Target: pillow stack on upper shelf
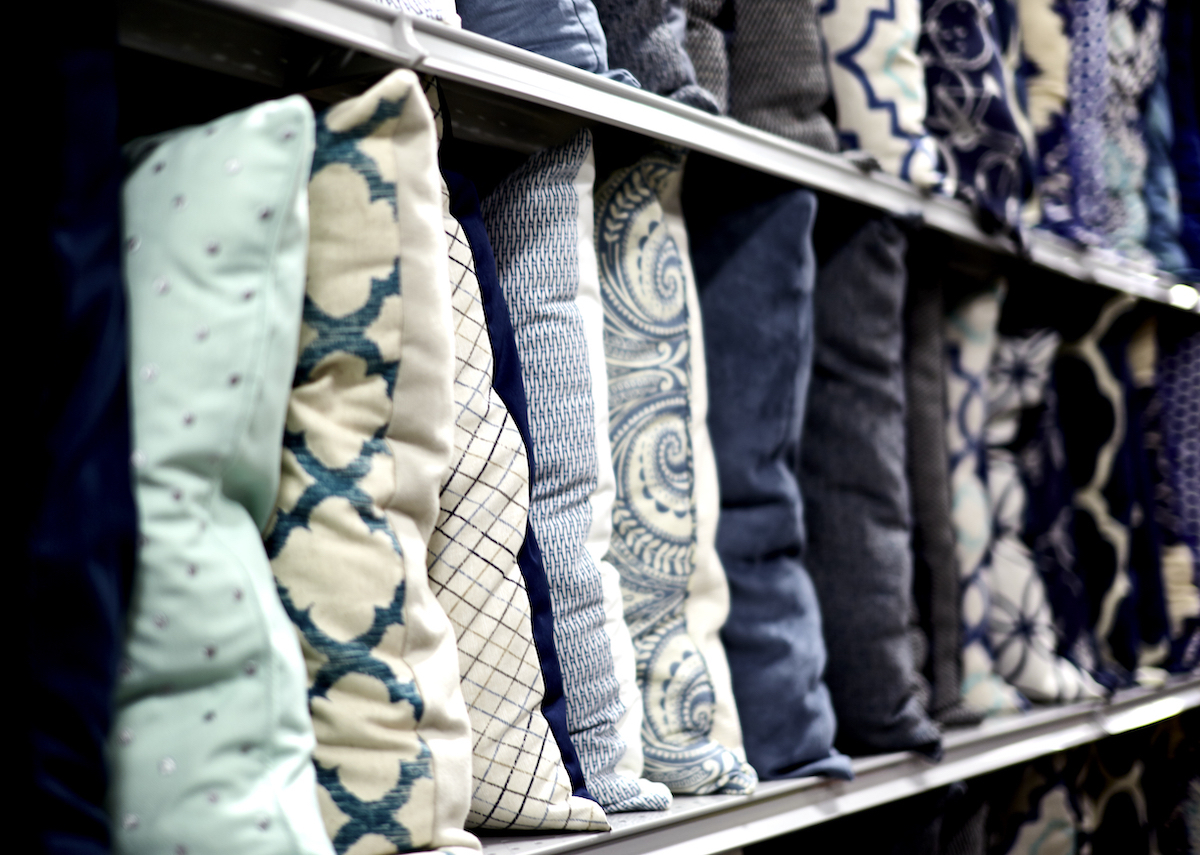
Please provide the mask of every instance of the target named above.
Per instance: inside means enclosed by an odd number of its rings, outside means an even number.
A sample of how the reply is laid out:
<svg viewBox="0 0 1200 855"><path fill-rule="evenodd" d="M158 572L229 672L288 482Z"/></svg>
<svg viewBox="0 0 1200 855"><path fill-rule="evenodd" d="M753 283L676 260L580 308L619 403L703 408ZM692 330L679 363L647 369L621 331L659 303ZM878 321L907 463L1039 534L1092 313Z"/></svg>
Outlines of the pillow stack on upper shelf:
<svg viewBox="0 0 1200 855"><path fill-rule="evenodd" d="M1109 250L1189 281L1200 277L1200 190L1196 182L1200 145L1186 35L1194 25L1195 11L1183 0L1081 0L1069 4L1040 0L839 0L691 2L575 2L567 8L552 0L518 8L491 0L461 0L458 9L464 28L617 79L826 151L842 150L868 168L880 168L926 191L956 196L970 203L985 231L1006 231L1020 240L1030 227L1046 229L1084 246Z"/></svg>

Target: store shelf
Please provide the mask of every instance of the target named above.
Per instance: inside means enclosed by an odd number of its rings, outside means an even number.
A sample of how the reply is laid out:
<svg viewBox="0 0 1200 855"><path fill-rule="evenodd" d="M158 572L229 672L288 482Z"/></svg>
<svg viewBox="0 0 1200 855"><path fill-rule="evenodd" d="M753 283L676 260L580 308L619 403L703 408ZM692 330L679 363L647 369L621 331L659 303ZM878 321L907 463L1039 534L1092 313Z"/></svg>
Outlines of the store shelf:
<svg viewBox="0 0 1200 855"><path fill-rule="evenodd" d="M1085 703L1040 710L1024 715L990 720L975 728L951 731L944 738L945 757L937 764L911 753L890 754L854 761L855 780L846 782L815 778L761 783L753 796L676 797L670 811L611 815L613 830L607 833L482 837L484 855L559 855L566 852L593 855L711 855L757 842L1056 752L1156 723L1200 706L1200 678L1192 678L1159 691L1129 690L1107 704Z"/></svg>
<svg viewBox="0 0 1200 855"><path fill-rule="evenodd" d="M492 141L530 150L554 140L555 129L571 132L580 122L563 121L568 117L615 126L703 152L906 217L920 217L926 225L970 243L1007 254L1016 251L1010 239L984 234L962 202L923 194L893 176L863 172L846 158L822 152L478 35L411 16L367 0L192 0L186 5L220 7L236 13L208 20L196 15L187 27L173 24L184 4L177 0L125 0L121 34L123 44L282 86L330 64L328 57L298 57L288 51L280 27L396 65L408 66L472 88L473 96L466 116ZM1192 287L1111 254L1084 250L1040 233L1029 241L1030 262L1058 274L1200 313L1200 294ZM340 64L352 67L354 57L343 51Z"/></svg>

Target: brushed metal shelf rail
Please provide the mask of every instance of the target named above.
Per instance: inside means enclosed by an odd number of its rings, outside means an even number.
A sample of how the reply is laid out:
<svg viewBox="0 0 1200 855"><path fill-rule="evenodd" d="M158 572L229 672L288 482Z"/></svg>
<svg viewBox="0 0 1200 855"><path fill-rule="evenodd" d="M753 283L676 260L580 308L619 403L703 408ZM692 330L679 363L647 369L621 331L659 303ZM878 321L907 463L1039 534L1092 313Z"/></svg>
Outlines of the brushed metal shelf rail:
<svg viewBox="0 0 1200 855"><path fill-rule="evenodd" d="M713 855L1043 756L1155 723L1200 706L1200 678L1191 678L1159 691L1131 690L1120 694L1108 704L1084 703L1041 710L1024 715L986 721L978 727L946 733L943 761L934 764L913 753L890 754L854 761L856 780L845 782L816 778L762 783L752 796L677 797L670 811L611 815L613 830L607 833L482 837L484 855L650 855Z"/></svg>
<svg viewBox="0 0 1200 855"><path fill-rule="evenodd" d="M888 175L863 173L845 158L825 153L675 102L478 35L412 16L367 0L203 0L259 20L471 86L475 89L632 131L709 154L903 216L920 215L928 226L970 243L1008 254L1015 250L1010 240L986 234L975 224L967 206L956 200L924 195L906 183ZM1050 236L1034 234L1029 251L1031 263L1068 277L1200 313L1200 293L1190 285L1174 282L1166 275L1110 254L1083 250ZM196 45L187 45L194 61Z"/></svg>

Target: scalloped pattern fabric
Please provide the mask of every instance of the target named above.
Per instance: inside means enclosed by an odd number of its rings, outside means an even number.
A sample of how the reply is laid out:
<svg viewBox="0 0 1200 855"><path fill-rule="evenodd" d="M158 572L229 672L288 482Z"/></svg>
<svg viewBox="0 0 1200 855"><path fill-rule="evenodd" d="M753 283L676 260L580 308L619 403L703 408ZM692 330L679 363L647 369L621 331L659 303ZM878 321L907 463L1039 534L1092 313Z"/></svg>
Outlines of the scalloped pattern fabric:
<svg viewBox="0 0 1200 855"><path fill-rule="evenodd" d="M928 102L925 126L938 141L946 174L958 191L985 217L985 224L1014 229L1019 223L1022 204L1031 191L1032 165L1021 131L1013 94L1005 73L1002 35L991 4L985 0L922 0L922 31L919 50L924 63Z"/></svg>
<svg viewBox="0 0 1200 855"><path fill-rule="evenodd" d="M591 132L584 128L565 144L536 153L483 200L481 208L495 254L499 280L511 315L528 402L532 452L536 462L529 515L545 564L554 611L554 639L562 669L568 729L582 765L588 790L607 811L664 810L671 804L667 787L642 778L642 708L632 644L622 613L619 574L604 558L609 549L615 484L607 428L608 392L604 365L603 320L593 234L593 191L595 171Z"/></svg>
<svg viewBox="0 0 1200 855"><path fill-rule="evenodd" d="M994 287L967 298L948 312L945 329L947 402L947 449L949 456L952 522L961 583L962 655L962 695L967 702L991 715L1021 711L1029 705L1025 698L995 673L987 623L991 609L990 598L993 571L989 551L991 517L987 483L985 422L987 409L987 373L995 348L1001 298L1000 288Z"/></svg>
<svg viewBox="0 0 1200 855"><path fill-rule="evenodd" d="M245 109L207 124L133 144L132 153L141 157L124 186L125 271L128 295L135 482L142 540L110 745L115 848L126 853L248 851L326 855L332 850L319 820L312 762L313 728L306 709L304 666L294 632L276 594L260 533L270 517L279 476L278 455L300 328L308 222L306 180L313 144L313 113L302 96Z"/></svg>
<svg viewBox="0 0 1200 855"><path fill-rule="evenodd" d="M692 383L688 289L694 288L690 267L666 224L662 197L679 191L683 162L682 151L657 151L610 175L596 191L595 230L604 316L604 342L608 376L609 425L616 482L611 546L607 558L620 573L624 615L632 636L644 709L642 736L646 777L666 784L675 794L752 793L757 778L748 764L710 736L716 695L705 659L688 631L684 605L696 563L697 526L690 399Z"/></svg>
<svg viewBox="0 0 1200 855"><path fill-rule="evenodd" d="M375 855L431 849L463 853L479 851L478 841L463 829L470 798L470 726L459 685L458 659L451 625L431 590L426 572L427 547L439 510L438 492L450 462L452 440L453 337L433 117L414 73L401 70L319 116L310 187L312 230L300 352L289 406L275 524L266 539L279 592L300 637L308 668L310 705L318 742L315 757L321 813L336 852Z"/></svg>
<svg viewBox="0 0 1200 855"><path fill-rule="evenodd" d="M926 94L923 63L916 50L921 26L921 0L825 0L819 11L833 96L837 107L837 130L842 150L860 150L873 156L885 171L905 179L922 188L938 187L944 178L939 170L937 145L925 130Z"/></svg>
<svg viewBox="0 0 1200 855"><path fill-rule="evenodd" d="M457 638L463 692L473 731L473 792L467 824L477 828L527 830L607 831L610 826L596 801L576 795L548 721L542 713L545 685L534 637L530 599L518 560L527 532L530 468L524 440L508 408L493 387L494 365L491 341L472 249L462 225L450 212L449 192L446 188L444 217L455 333L455 445L450 470L441 490L441 509L429 548L428 570L433 591L450 619Z"/></svg>
<svg viewBox="0 0 1200 855"><path fill-rule="evenodd" d="M1048 596L1031 551L1023 539L1026 510L1026 494L1017 459L1026 446L1019 434L1023 414L1042 405L1060 338L1053 330L1040 330L1024 336L999 336L987 378L987 476L992 518L992 567L987 628L996 671L1033 702L1058 703L1101 697L1101 687L1073 663L1057 654L1059 643Z"/></svg>

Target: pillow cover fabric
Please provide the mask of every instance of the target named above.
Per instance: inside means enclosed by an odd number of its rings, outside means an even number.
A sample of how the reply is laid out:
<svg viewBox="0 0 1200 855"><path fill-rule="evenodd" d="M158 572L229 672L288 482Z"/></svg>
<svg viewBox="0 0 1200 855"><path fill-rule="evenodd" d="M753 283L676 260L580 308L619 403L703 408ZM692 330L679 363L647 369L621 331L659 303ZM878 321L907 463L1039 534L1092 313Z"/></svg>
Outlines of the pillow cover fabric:
<svg viewBox="0 0 1200 855"><path fill-rule="evenodd" d="M593 237L592 196L595 173L591 133L584 128L565 144L535 154L482 201L482 214L495 255L499 281L511 315L528 403L532 456L536 459L529 516L544 559L554 613L554 640L562 669L567 722L590 792L606 811L663 810L671 804L668 788L641 778L643 763L641 748L642 709L631 639L622 614L618 572L607 563L615 487L607 429L607 386L603 357L603 319Z"/></svg>
<svg viewBox="0 0 1200 855"><path fill-rule="evenodd" d="M689 351L692 373L689 428L692 443L693 483L696 522L695 567L688 581L684 612L687 629L704 659L710 677L713 693L710 738L729 749L742 761L746 758L730 670L720 632L728 617L730 605L729 586L716 544L720 505L717 464L707 422L709 409L708 380L700 303L694 274L691 270L691 253L682 208L682 181L671 181L661 197L665 227L679 249L680 258L688 272L686 293L688 320Z"/></svg>
<svg viewBox="0 0 1200 855"><path fill-rule="evenodd" d="M1144 245L1148 230L1148 213L1143 195L1148 158L1141 107L1157 76L1164 0L1110 0L1108 24L1109 89L1105 112L1104 164L1107 201L1104 231L1111 246L1126 255L1145 260L1152 260Z"/></svg>
<svg viewBox="0 0 1200 855"><path fill-rule="evenodd" d="M832 91L836 105L838 134L842 149L861 150L873 156L885 171L905 179L922 188L937 187L942 181L936 144L925 130L926 98L923 63L916 52L921 20L921 0L830 0L818 8Z"/></svg>
<svg viewBox="0 0 1200 855"><path fill-rule="evenodd" d="M644 89L711 113L721 113L721 105L714 96L698 85L695 71L682 43L672 31L672 14L686 27L683 9L667 0L593 0L607 43L609 62L632 73Z"/></svg>
<svg viewBox="0 0 1200 855"><path fill-rule="evenodd" d="M455 442L450 471L441 489L441 510L429 546L428 571L433 592L444 608L456 633L463 692L473 730L473 795L467 825L481 828L604 831L610 828L598 803L577 794L542 708L546 691L534 635L531 603L518 560L528 527L530 466L523 438L508 408L493 387L494 359L474 252L466 232L451 210L450 189L444 187L444 215L455 331Z"/></svg>
<svg viewBox="0 0 1200 855"><path fill-rule="evenodd" d="M729 48L729 114L743 123L829 152L837 151L837 140L832 125L820 110L830 91L824 60L815 0L733 0L736 35Z"/></svg>
<svg viewBox="0 0 1200 855"><path fill-rule="evenodd" d="M992 6L979 0L922 0L921 56L924 61L928 102L926 125L937 140L948 177L982 217L984 228L1018 228L1022 204L1031 191L1032 166L1014 109L1015 97L1007 85L1003 59L1002 35Z"/></svg>
<svg viewBox="0 0 1200 855"><path fill-rule="evenodd" d="M814 359L798 467L808 537L806 562L818 596L829 663L826 678L838 720L837 746L851 756L911 749L935 756L940 753L940 733L920 704L908 630L912 599L911 504L904 464L904 381L902 365L903 304L906 287L906 237L894 219L851 209L830 199L814 236L819 262L814 300Z"/></svg>
<svg viewBox="0 0 1200 855"><path fill-rule="evenodd" d="M1193 56L1196 27L1196 8L1187 0L1168 0L1164 42L1168 63L1167 79L1175 134L1171 154L1179 187L1182 224L1180 240L1193 268L1200 268L1200 115L1196 103L1197 63Z"/></svg>
<svg viewBox="0 0 1200 855"><path fill-rule="evenodd" d="M305 707L304 666L292 628L276 595L260 532L268 523L279 478L278 455L300 327L308 217L305 183L313 147L313 113L304 98L296 95L133 146L140 159L124 187L125 268L130 310L130 371L136 488L141 528L141 545L110 752L113 766L112 812L118 827L114 846L124 853L199 850L215 841L234 850L329 853L329 841L320 824L312 764L313 728Z"/></svg>
<svg viewBox="0 0 1200 855"><path fill-rule="evenodd" d="M463 829L470 797L470 728L459 685L458 661L451 624L431 592L426 572L426 549L439 512L438 490L448 468L452 445L453 337L433 119L415 75L403 69L318 116L317 143L309 186L312 220L301 349L290 401L275 525L266 540L281 597L298 632L308 666L310 707L318 741L315 756L321 813L336 851L386 854L424 849L475 852L480 844Z"/></svg>
<svg viewBox="0 0 1200 855"><path fill-rule="evenodd" d="M732 10L732 0L686 0L686 13L685 46L689 60L694 69L697 83L714 97L721 114L727 113L729 106L729 57L726 31L717 23L724 10Z"/></svg>
<svg viewBox="0 0 1200 855"><path fill-rule="evenodd" d="M461 26L461 21L457 13L454 0L373 0L381 5L400 10L410 14L439 21L454 27Z"/></svg>
<svg viewBox="0 0 1200 855"><path fill-rule="evenodd" d="M633 86L639 86L637 79L623 68L610 69L607 38L592 0L521 0L517 2L499 2L495 0L456 0L456 7L464 29L510 44L587 71L602 75Z"/></svg>
<svg viewBox="0 0 1200 855"><path fill-rule="evenodd" d="M1001 285L966 297L948 312L945 326L947 402L947 440L955 547L961 583L962 653L962 696L972 705L990 715L1020 711L1028 705L1023 696L994 672L987 628L989 614L992 569L989 551L991 516L986 480L985 422L987 399L987 372L995 348L1001 298Z"/></svg>
<svg viewBox="0 0 1200 855"><path fill-rule="evenodd" d="M1153 562L1153 575L1158 575L1157 555L1140 548L1133 530L1133 505L1141 504L1135 479L1134 442L1140 454L1140 432L1129 417L1126 352L1134 321L1129 314L1136 301L1124 295L1110 299L1096 312L1091 327L1080 338L1064 344L1054 369L1069 471L1074 488L1074 542L1078 566L1082 568L1086 594L1088 626L1095 635L1102 661L1126 681L1133 679L1142 651L1137 610L1139 569L1133 567L1131 550L1138 550L1139 559Z"/></svg>
<svg viewBox="0 0 1200 855"><path fill-rule="evenodd" d="M835 723L828 690L822 680L826 657L817 597L802 560L804 537L801 497L792 462L797 458L812 357L812 294L814 271L811 234L816 199L809 193L726 164L698 158L690 162L684 198L693 263L701 303L709 387L709 425L719 473L722 514L716 545L728 577L731 606L722 634L731 671L747 758L761 778L797 777L814 773L849 777L849 760L832 749ZM715 186L729 189L717 199L709 189Z"/></svg>
<svg viewBox="0 0 1200 855"><path fill-rule="evenodd" d="M1179 240L1182 227L1179 189L1170 155L1174 134L1166 77L1167 67L1166 54L1160 54L1158 58L1158 78L1145 99L1143 118L1147 157L1147 163L1143 193L1148 219L1146 247L1156 258L1159 268L1194 281L1200 278L1200 272L1193 268Z"/></svg>
<svg viewBox="0 0 1200 855"><path fill-rule="evenodd" d="M946 425L946 384L943 334L944 314L942 280L927 267L917 267L910 278L905 301L905 396L907 471L912 496L914 597L928 641L928 665L931 693L928 710L935 719L947 725L978 723L983 717L982 711L967 705L961 696L960 587L951 514Z"/></svg>
<svg viewBox="0 0 1200 855"><path fill-rule="evenodd" d="M1071 7L1071 38L1068 83L1069 106L1066 129L1074 213L1078 227L1068 229L1067 234L1086 244L1105 243L1104 226L1107 212L1105 164L1106 128L1105 118L1109 94L1108 25L1109 0L1074 0Z"/></svg>
<svg viewBox="0 0 1200 855"><path fill-rule="evenodd" d="M1032 701L1059 703L1099 697L1102 689L1074 663L1057 655L1058 642L1046 590L1030 550L1022 538L1026 513L1026 495L1016 458L1027 446L1027 432L1022 430L1024 413L1031 414L1042 403L1060 338L1053 330L1040 330L1021 336L999 336L987 379L987 485L992 517L991 550L992 570L989 597L988 633L996 671Z"/></svg>
<svg viewBox="0 0 1200 855"><path fill-rule="evenodd" d="M1191 550L1193 566L1197 568L1195 579L1200 585L1200 432L1195 421L1196 408L1200 405L1200 334L1189 331L1180 334L1163 325L1159 330L1162 355L1158 365L1157 385L1162 399L1162 426L1163 448L1180 536Z"/></svg>
<svg viewBox="0 0 1200 855"><path fill-rule="evenodd" d="M33 24L56 26L56 38L42 49L43 70L12 107L22 117L52 117L54 124L38 125L39 167L25 171L17 192L24 201L10 238L39 276L37 287L14 289L13 315L36 319L36 333L16 338L13 352L36 336L38 370L16 372L9 390L25 427L21 454L14 455L9 473L21 487L21 497L8 513L17 555L11 581L7 675L26 697L9 714L18 792L8 805L16 827L9 844L17 851L101 855L110 851L111 827L106 808L109 773L105 749L113 716L112 703L135 563L137 513L130 473L130 419L127 380L126 299L121 277L120 156L117 140L116 4L87 4L69 10L25 9Z"/></svg>
<svg viewBox="0 0 1200 855"><path fill-rule="evenodd" d="M684 604L695 567L697 526L694 488L690 398L693 386L687 293L691 270L665 223L661 197L679 192L683 162L681 150L657 150L612 173L595 191L595 229L609 391L609 428L616 479L612 538L607 558L620 573L624 615L632 637L644 707L642 734L646 777L666 784L674 793L751 793L757 778L738 755L709 737L715 696L706 662L687 628Z"/></svg>

